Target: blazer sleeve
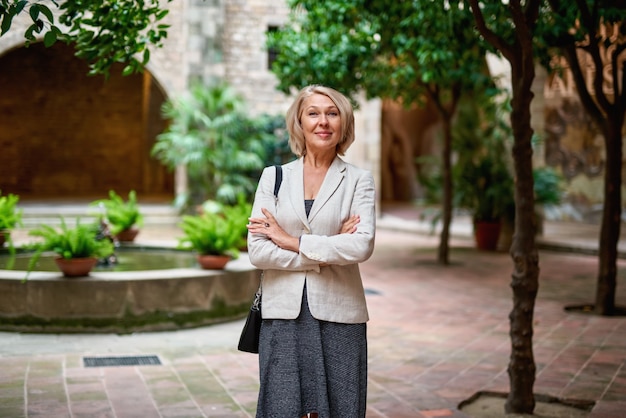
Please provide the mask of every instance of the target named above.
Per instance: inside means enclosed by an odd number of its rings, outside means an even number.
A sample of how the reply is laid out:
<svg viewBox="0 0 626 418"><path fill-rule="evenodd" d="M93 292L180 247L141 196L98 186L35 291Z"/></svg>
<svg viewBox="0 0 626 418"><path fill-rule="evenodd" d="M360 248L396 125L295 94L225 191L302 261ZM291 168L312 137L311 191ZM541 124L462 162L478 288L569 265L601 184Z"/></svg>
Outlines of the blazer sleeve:
<svg viewBox="0 0 626 418"><path fill-rule="evenodd" d="M320 271L319 262L302 256L300 253L280 248L264 234L254 234L248 233L248 250L250 261L254 266L260 269L272 269L298 271L311 270ZM262 207L268 209L272 214L276 216L276 199L274 195L274 186L276 178L275 168L272 166L264 169L259 181L255 195L252 211L252 217L264 217L261 211ZM285 230L286 232L296 236L296 231ZM285 187L281 187L281 192L284 188Z"/></svg>
<svg viewBox="0 0 626 418"><path fill-rule="evenodd" d="M337 265L343 265L359 263L367 260L371 255L374 248L376 222L375 205L375 186L373 177L369 171L359 170L359 175L354 188L350 210L350 215L359 215L361 219L356 232L351 234L340 234L327 236L321 235L302 235L300 242L300 254L305 258L313 262Z"/></svg>

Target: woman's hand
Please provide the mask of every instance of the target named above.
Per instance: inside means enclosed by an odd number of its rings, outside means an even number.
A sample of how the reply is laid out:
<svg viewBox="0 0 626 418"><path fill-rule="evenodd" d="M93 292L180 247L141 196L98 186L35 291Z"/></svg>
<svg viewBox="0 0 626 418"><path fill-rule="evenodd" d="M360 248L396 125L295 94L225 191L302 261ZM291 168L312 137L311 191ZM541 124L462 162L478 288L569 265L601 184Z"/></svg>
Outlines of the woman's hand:
<svg viewBox="0 0 626 418"><path fill-rule="evenodd" d="M249 223L247 227L250 232L254 234L264 234L277 245L282 248L296 252L299 252L299 239L288 234L282 229L272 214L266 208L261 208L262 212L265 216L265 218L249 218Z"/></svg>
<svg viewBox="0 0 626 418"><path fill-rule="evenodd" d="M358 223L360 222L360 216L358 215L352 215L351 217L344 222L341 229L339 233L342 234L347 233L351 234L355 232L356 232Z"/></svg>

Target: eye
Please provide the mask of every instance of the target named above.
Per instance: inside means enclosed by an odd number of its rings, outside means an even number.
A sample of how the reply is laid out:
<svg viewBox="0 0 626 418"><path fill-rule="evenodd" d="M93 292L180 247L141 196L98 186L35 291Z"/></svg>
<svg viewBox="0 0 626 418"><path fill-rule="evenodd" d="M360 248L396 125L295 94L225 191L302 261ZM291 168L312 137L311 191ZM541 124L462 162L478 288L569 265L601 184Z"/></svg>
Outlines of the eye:
<svg viewBox="0 0 626 418"><path fill-rule="evenodd" d="M308 114L308 116L317 116L317 112L310 111Z"/></svg>
<svg viewBox="0 0 626 418"><path fill-rule="evenodd" d="M339 116L338 112L329 112L329 114L327 115L334 117L335 117Z"/></svg>

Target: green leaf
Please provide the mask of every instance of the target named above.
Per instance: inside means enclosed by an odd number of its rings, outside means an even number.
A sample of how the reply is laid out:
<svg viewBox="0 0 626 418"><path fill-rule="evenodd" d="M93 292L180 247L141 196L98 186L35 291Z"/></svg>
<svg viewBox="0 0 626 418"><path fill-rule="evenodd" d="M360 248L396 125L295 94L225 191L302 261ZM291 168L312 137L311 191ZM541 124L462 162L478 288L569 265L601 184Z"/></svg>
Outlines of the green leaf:
<svg viewBox="0 0 626 418"><path fill-rule="evenodd" d="M131 74L135 71L134 70L133 66L129 64L130 65L125 66L122 72L123 75L126 76Z"/></svg>
<svg viewBox="0 0 626 418"><path fill-rule="evenodd" d="M38 19L39 13L39 4L35 3L36 4L31 5L29 12L31 18L35 23Z"/></svg>
<svg viewBox="0 0 626 418"><path fill-rule="evenodd" d="M9 13L10 14L4 14L2 17L2 21L0 27L1 30L0 35L4 35L10 28L12 23L12 20L14 15Z"/></svg>
<svg viewBox="0 0 626 418"><path fill-rule="evenodd" d="M39 8L39 12L40 12L45 15L49 22L49 23L53 24L54 22L54 17L52 11L45 5L40 3L38 4Z"/></svg>
<svg viewBox="0 0 626 418"><path fill-rule="evenodd" d="M55 43L57 39L57 35L55 31L49 30L44 36L44 44L47 48L51 46Z"/></svg>

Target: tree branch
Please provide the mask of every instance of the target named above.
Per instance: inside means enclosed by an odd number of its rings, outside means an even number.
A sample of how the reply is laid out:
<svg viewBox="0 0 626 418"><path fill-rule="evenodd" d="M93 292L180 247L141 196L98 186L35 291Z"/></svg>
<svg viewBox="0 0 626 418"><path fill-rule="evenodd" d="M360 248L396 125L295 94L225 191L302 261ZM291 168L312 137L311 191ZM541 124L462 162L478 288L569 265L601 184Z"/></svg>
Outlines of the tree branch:
<svg viewBox="0 0 626 418"><path fill-rule="evenodd" d="M482 11L479 5L479 0L469 0L471 8L478 30L485 40L501 52L510 63L514 55L514 47L506 43L506 41L487 27Z"/></svg>

